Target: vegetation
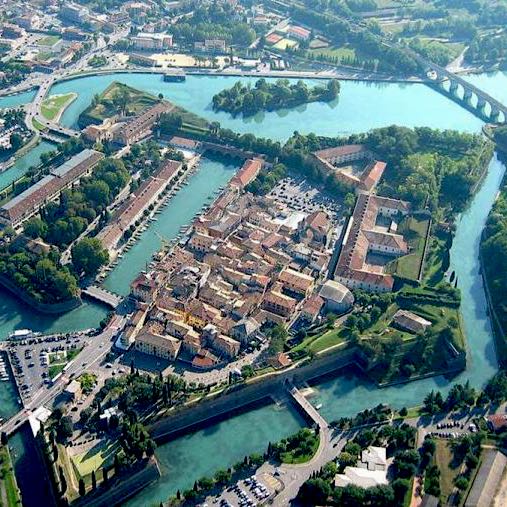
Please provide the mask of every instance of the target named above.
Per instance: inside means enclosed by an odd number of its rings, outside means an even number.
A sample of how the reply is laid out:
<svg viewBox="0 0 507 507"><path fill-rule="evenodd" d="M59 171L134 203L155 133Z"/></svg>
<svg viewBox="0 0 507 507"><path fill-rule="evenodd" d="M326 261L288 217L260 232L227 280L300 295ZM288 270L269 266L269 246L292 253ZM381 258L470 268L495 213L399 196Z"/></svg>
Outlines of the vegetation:
<svg viewBox="0 0 507 507"><path fill-rule="evenodd" d="M20 493L18 488L11 458L7 443L8 442L2 443L0 450L0 489L1 497L7 501L6 507L14 507L22 505L21 500Z"/></svg>
<svg viewBox="0 0 507 507"><path fill-rule="evenodd" d="M73 246L71 251L72 257L72 262L77 272L87 275L91 275L97 272L102 266L107 264L109 260L109 254L102 246L101 241L95 238L84 238Z"/></svg>
<svg viewBox="0 0 507 507"><path fill-rule="evenodd" d="M101 94L96 94L93 98L91 103L80 115L78 121L79 126L83 128L90 124L100 124L105 119L117 115L125 116L138 114L158 102L157 98L148 93L140 91L125 84L116 81L110 84Z"/></svg>
<svg viewBox="0 0 507 507"><path fill-rule="evenodd" d="M34 218L27 221L25 228L26 234L32 237L41 237L46 241L61 248L67 246L83 233L91 222L106 212L106 208L113 200L120 190L124 188L130 177L122 161L115 159L102 159L90 176L81 180L77 188L63 190L59 202L50 202L40 211L40 218ZM90 247L90 242L86 242L86 246Z"/></svg>
<svg viewBox="0 0 507 507"><path fill-rule="evenodd" d="M232 88L223 90L213 97L212 102L214 111L225 111L231 113L235 116L240 113L247 117L262 111L271 111L279 109L294 107L305 103L320 101L327 102L335 100L339 96L340 86L339 81L334 79L329 81L325 86L316 86L310 89L303 81L299 81L295 84L290 84L289 80L283 79L277 80L274 84L263 79L259 79L253 87L242 84L239 80Z"/></svg>
<svg viewBox="0 0 507 507"><path fill-rule="evenodd" d="M47 120L52 121L59 117L63 111L77 96L77 94L71 91L70 93L58 95L52 95L45 99L44 100L41 105L41 113Z"/></svg>
<svg viewBox="0 0 507 507"><path fill-rule="evenodd" d="M223 4L203 5L196 6L191 17L186 17L181 21L171 27L171 31L175 39L179 44L194 48L193 47L194 42L209 39L223 39L227 45L231 44L241 47L248 47L256 39L256 33L249 25L238 19L234 6L224 3Z"/></svg>
<svg viewBox="0 0 507 507"><path fill-rule="evenodd" d="M319 435L307 428L303 428L293 435L284 439L279 442L268 447L268 455L283 463L294 464L299 464L304 463L310 460L318 449L319 443Z"/></svg>

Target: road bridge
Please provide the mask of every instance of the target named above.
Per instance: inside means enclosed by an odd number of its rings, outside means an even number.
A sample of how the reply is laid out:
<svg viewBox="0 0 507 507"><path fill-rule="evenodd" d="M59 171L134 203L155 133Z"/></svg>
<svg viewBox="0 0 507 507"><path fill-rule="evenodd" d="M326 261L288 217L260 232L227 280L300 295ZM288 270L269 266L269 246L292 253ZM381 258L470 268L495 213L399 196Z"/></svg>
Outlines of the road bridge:
<svg viewBox="0 0 507 507"><path fill-rule="evenodd" d="M116 309L121 303L123 299L122 297L108 290L101 287L95 285L91 285L85 289L81 289L81 293L114 309Z"/></svg>

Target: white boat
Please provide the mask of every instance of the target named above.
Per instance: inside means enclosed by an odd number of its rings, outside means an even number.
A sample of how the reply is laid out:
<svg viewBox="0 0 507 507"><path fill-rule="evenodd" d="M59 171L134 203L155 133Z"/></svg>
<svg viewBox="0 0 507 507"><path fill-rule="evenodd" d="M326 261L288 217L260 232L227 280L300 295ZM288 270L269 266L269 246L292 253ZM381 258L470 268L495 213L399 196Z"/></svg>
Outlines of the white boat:
<svg viewBox="0 0 507 507"><path fill-rule="evenodd" d="M320 410L322 407L322 403L319 403L319 404L315 406L315 408L316 410Z"/></svg>

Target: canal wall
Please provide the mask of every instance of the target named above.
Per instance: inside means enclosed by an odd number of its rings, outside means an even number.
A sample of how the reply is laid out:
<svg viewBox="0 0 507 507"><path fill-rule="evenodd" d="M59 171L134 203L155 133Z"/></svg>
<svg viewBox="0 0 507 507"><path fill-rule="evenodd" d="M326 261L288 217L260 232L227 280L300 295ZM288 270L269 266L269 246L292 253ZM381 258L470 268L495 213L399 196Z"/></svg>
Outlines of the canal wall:
<svg viewBox="0 0 507 507"><path fill-rule="evenodd" d="M192 403L153 423L149 429L152 438L159 443L196 430L228 418L232 415L246 411L255 406L269 404L278 398L285 398L285 394L277 396L284 389L284 382L289 381L296 385L301 385L307 382L314 382L321 377L336 373L345 368L354 365L364 370L366 366L360 351L355 347L341 352L332 354L315 360L303 366L283 371L247 384L238 384L220 394Z"/></svg>
<svg viewBox="0 0 507 507"><path fill-rule="evenodd" d="M72 505L78 507L114 507L124 505L125 502L153 482L159 479L161 475L157 460L153 457L144 461L116 479L113 478L113 485L106 488L102 486L73 502Z"/></svg>
<svg viewBox="0 0 507 507"><path fill-rule="evenodd" d="M82 302L80 297L76 297L64 302L51 304L47 303L41 303L37 301L27 293L18 287L5 276L0 275L0 285L9 291L22 301L37 311L46 314L58 314L67 312L80 306Z"/></svg>

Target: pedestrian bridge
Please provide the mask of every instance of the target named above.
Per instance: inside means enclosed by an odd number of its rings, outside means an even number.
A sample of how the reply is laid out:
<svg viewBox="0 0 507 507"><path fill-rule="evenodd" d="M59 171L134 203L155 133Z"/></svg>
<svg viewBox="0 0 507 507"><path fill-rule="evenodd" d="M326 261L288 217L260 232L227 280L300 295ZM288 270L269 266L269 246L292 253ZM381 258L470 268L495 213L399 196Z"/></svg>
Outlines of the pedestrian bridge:
<svg viewBox="0 0 507 507"><path fill-rule="evenodd" d="M116 309L120 305L123 300L122 297L108 290L101 287L94 285L93 285L81 290L81 293L112 308L112 309Z"/></svg>
<svg viewBox="0 0 507 507"><path fill-rule="evenodd" d="M286 387L288 394L295 405L298 409L309 421L317 426L322 430L328 427L328 423L321 415L317 410L305 397L299 390L299 389L287 381L286 383Z"/></svg>

